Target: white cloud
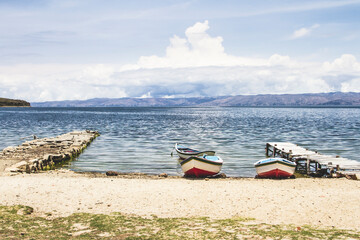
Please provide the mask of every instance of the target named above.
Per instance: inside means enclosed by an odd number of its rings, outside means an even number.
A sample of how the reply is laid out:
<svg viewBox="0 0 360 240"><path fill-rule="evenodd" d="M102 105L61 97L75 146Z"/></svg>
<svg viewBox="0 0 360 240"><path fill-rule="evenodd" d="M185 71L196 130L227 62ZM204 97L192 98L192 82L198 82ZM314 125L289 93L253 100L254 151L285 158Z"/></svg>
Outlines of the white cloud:
<svg viewBox="0 0 360 240"><path fill-rule="evenodd" d="M323 68L327 71L337 71L349 73L358 72L360 72L360 64L353 55L349 54L343 54L341 57L336 59L332 62L326 62L323 64Z"/></svg>
<svg viewBox="0 0 360 240"><path fill-rule="evenodd" d="M209 24L207 20L203 23L199 22L185 30L186 38L181 38L175 35L170 40L170 44L166 49L166 54L164 57L154 56L141 56L137 64L139 68L161 68L165 67L176 68L192 67L215 66L246 66L244 65L252 66L256 65L259 66L264 64L268 61L264 59L248 58L234 56L226 54L222 45L223 37L212 37L206 32L209 28Z"/></svg>
<svg viewBox="0 0 360 240"><path fill-rule="evenodd" d="M152 93L148 92L147 93L139 97L140 98L152 98L151 94Z"/></svg>
<svg viewBox="0 0 360 240"><path fill-rule="evenodd" d="M84 78L88 77L101 78L101 79L108 78L114 73L114 68L103 64L98 64L98 65L87 67L83 70L83 76Z"/></svg>
<svg viewBox="0 0 360 240"><path fill-rule="evenodd" d="M344 92L360 92L360 77L353 79L350 81L341 83L341 91Z"/></svg>
<svg viewBox="0 0 360 240"><path fill-rule="evenodd" d="M307 28L301 28L295 31L294 32L291 37L290 39L297 39L305 37L310 35L314 29L318 28L320 26L317 24L312 25L311 27Z"/></svg>
<svg viewBox="0 0 360 240"><path fill-rule="evenodd" d="M222 44L223 40L221 36L213 37L208 34L209 23L206 21L197 23L186 29L184 38L175 35L170 40L165 56L143 56L135 63L120 65L99 64L93 65L47 64L29 64L6 66L0 66L0 94L4 97L17 98L34 101L85 99L100 97L116 98L123 97L185 97L275 93L308 93L338 91L360 91L360 64L352 54L345 54L334 60L322 63L310 63L296 61L290 57L275 53L268 58L251 58L227 54Z"/></svg>
<svg viewBox="0 0 360 240"><path fill-rule="evenodd" d="M322 66L322 70L324 73L323 77L329 85L331 85L335 91L340 91L347 92L351 91L355 92L360 91L360 64L354 56L350 54L345 54L331 62L324 62Z"/></svg>
<svg viewBox="0 0 360 240"><path fill-rule="evenodd" d="M269 58L268 62L270 66L286 66L290 67L291 66L295 66L300 64L290 58L289 56L283 56L278 54L274 54Z"/></svg>

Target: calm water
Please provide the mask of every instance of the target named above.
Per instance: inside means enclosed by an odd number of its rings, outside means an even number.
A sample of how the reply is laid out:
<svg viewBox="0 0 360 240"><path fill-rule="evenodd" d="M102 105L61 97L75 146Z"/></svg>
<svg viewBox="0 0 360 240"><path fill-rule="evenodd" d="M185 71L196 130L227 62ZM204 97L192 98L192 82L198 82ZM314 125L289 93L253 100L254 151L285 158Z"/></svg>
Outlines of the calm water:
<svg viewBox="0 0 360 240"><path fill-rule="evenodd" d="M224 162L222 171L229 176L251 177L255 175L253 163L265 157L265 143L269 141L288 141L313 150L317 150L321 153L337 155L360 161L358 154L360 147L360 108L0 108L0 149L21 144L27 136L34 134L40 137L50 137L62 134L70 131L87 129L98 130L101 134L76 161L71 162L68 167L77 171L97 171L104 172L110 170L128 172L161 173L165 172L172 175L182 175L177 158L169 156L175 142L180 142L201 150L216 150L217 154L223 158Z"/></svg>

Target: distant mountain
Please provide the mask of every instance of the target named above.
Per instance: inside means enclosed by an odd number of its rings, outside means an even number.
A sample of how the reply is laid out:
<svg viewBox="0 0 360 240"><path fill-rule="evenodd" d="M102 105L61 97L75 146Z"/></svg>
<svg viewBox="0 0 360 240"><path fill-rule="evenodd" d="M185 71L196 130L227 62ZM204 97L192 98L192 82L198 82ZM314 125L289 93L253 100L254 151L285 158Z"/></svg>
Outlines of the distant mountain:
<svg viewBox="0 0 360 240"><path fill-rule="evenodd" d="M62 101L38 102L31 103L33 107L170 107L174 106L185 107L194 107L207 106L211 107L218 106L240 106L261 107L284 106L360 106L360 93L349 93L335 92L333 93L298 94L285 94L247 95L212 97L184 98L97 98L86 100Z"/></svg>
<svg viewBox="0 0 360 240"><path fill-rule="evenodd" d="M97 98L86 100L74 100L60 101L40 102L36 102L32 103L32 106L37 107L156 107L179 106L196 106L226 97L212 97L214 98L206 97L202 98L198 98Z"/></svg>
<svg viewBox="0 0 360 240"><path fill-rule="evenodd" d="M349 93L335 92L333 93L327 93L305 94L295 94L265 95L246 95L232 96L221 99L218 99L207 103L203 103L202 106L360 106L360 93Z"/></svg>
<svg viewBox="0 0 360 240"><path fill-rule="evenodd" d="M30 103L26 101L22 100L17 100L5 98L0 98L0 107L30 107Z"/></svg>

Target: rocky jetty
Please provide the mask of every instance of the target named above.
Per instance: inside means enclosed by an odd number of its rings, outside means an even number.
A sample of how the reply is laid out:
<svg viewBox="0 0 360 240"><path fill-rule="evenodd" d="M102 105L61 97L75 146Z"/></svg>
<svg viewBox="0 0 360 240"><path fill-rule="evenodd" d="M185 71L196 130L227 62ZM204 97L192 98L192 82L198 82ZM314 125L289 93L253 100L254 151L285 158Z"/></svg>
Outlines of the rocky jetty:
<svg viewBox="0 0 360 240"><path fill-rule="evenodd" d="M9 99L5 98L0 98L0 107L30 107L30 103L26 101L22 100Z"/></svg>
<svg viewBox="0 0 360 240"><path fill-rule="evenodd" d="M56 164L70 159L79 155L99 134L97 131L84 130L86 131L75 131L51 138L35 139L31 141L27 141L16 147L6 147L0 154L0 172L4 171L9 172L24 172L31 173L46 169L51 168Z"/></svg>

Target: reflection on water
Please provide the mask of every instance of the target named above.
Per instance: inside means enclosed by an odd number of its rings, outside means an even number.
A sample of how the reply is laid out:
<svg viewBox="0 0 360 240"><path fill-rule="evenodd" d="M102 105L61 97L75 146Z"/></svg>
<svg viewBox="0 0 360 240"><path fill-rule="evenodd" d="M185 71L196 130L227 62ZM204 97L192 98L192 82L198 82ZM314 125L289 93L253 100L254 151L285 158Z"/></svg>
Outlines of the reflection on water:
<svg viewBox="0 0 360 240"><path fill-rule="evenodd" d="M360 148L360 108L0 108L0 149L13 145L18 145L24 142L21 138L34 134L40 137L50 137L75 130L91 129L98 130L101 134L76 161L71 162L68 167L78 171L99 171L104 172L109 170L129 172L160 173L164 172L173 175L181 175L177 158L169 156L176 141L197 149L204 150L214 150L224 161L222 172L230 176L255 176L253 163L265 157L265 143L269 141L289 141L324 154L338 155L360 161L356 151Z"/></svg>

